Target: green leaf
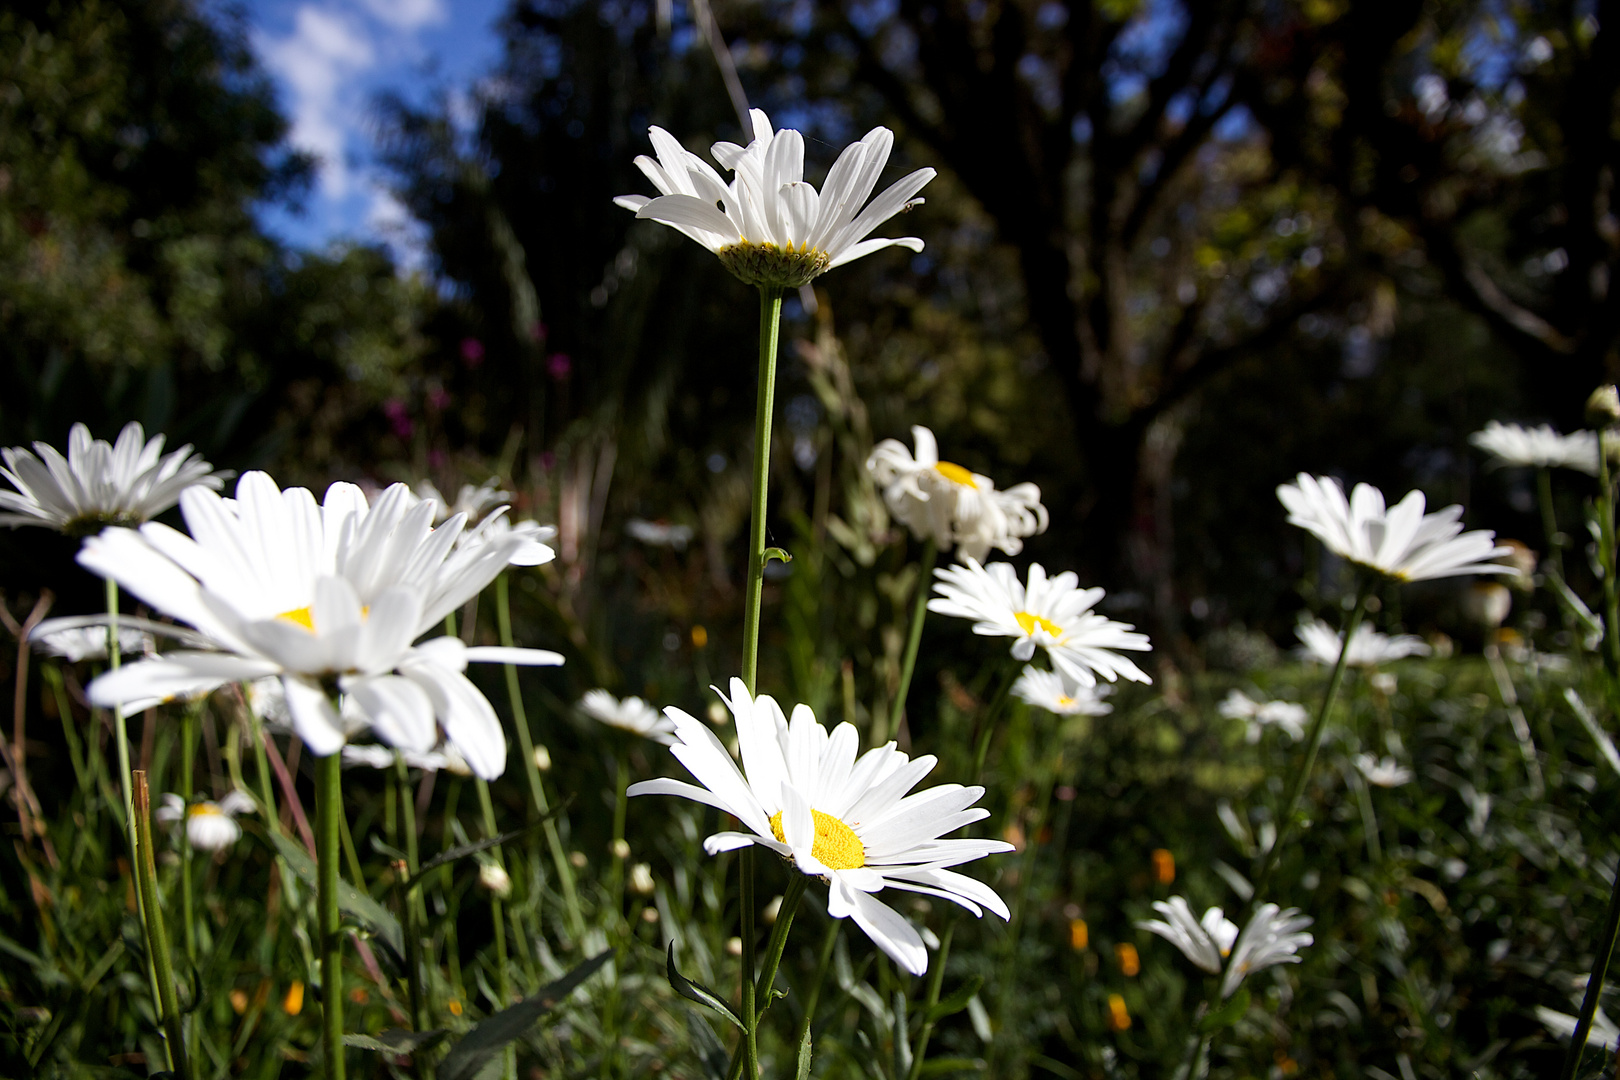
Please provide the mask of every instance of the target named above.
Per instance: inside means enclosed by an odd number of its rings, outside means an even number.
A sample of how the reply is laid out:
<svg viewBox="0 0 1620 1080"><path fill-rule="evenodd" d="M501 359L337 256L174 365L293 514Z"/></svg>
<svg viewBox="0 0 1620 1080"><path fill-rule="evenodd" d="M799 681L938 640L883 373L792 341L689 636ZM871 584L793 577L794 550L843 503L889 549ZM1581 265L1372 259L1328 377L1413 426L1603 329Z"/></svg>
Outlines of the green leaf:
<svg viewBox="0 0 1620 1080"><path fill-rule="evenodd" d="M902 1077L909 1075L913 1062L913 1053L909 1039L907 1013L907 1003L903 993L896 991L893 996L894 1004L893 1040L894 1046L895 1076Z"/></svg>
<svg viewBox="0 0 1620 1080"><path fill-rule="evenodd" d="M926 1076L962 1072L982 1073L986 1067L984 1060L964 1057L933 1058L924 1063L919 1071L919 1075ZM1075 1077L1081 1075L1074 1072Z"/></svg>
<svg viewBox="0 0 1620 1080"><path fill-rule="evenodd" d="M436 1080L472 1080L487 1063L508 1044L526 1033L535 1022L614 957L612 950L605 950L581 964L561 978L543 987L537 994L491 1016L477 1025L449 1051L436 1072Z"/></svg>
<svg viewBox="0 0 1620 1080"><path fill-rule="evenodd" d="M366 927L391 955L396 967L403 967L405 954L403 932L398 920L375 900L340 878L338 882L337 899L340 910L352 917ZM316 864L300 844L279 832L271 832L270 836L280 855L297 877L314 889L317 885Z"/></svg>
<svg viewBox="0 0 1620 1080"><path fill-rule="evenodd" d="M687 978L678 971L674 957L674 943L670 942L668 951L666 973L670 986L683 997L714 1010L719 1013L740 1031L746 1030L742 1021L715 992Z"/></svg>
<svg viewBox="0 0 1620 1080"><path fill-rule="evenodd" d="M400 1028L389 1028L375 1036L359 1034L344 1034L343 1041L345 1046L402 1056L411 1054L436 1044L450 1033L448 1029L434 1029L418 1032Z"/></svg>
<svg viewBox="0 0 1620 1080"><path fill-rule="evenodd" d="M707 1021L696 1009L686 1009L687 1026L692 1043L703 1069L704 1080L726 1080L728 1074L729 1056Z"/></svg>
<svg viewBox="0 0 1620 1080"><path fill-rule="evenodd" d="M979 975L972 975L954 992L930 1008L924 1018L926 1023L935 1023L964 1009L983 985L983 977Z"/></svg>
<svg viewBox="0 0 1620 1080"><path fill-rule="evenodd" d="M1238 991L1220 1007L1207 1015L1198 1025L1198 1033L1207 1035L1216 1033L1237 1023L1247 1012L1250 1002L1250 993L1247 987L1240 987Z"/></svg>
<svg viewBox="0 0 1620 1080"><path fill-rule="evenodd" d="M792 562L793 556L784 549L779 547L772 547L765 549L763 561L768 562L774 559L785 564Z"/></svg>
<svg viewBox="0 0 1620 1080"><path fill-rule="evenodd" d="M795 1080L809 1080L812 1060L812 1035L807 1024L797 1052L797 1060L795 1074Z"/></svg>

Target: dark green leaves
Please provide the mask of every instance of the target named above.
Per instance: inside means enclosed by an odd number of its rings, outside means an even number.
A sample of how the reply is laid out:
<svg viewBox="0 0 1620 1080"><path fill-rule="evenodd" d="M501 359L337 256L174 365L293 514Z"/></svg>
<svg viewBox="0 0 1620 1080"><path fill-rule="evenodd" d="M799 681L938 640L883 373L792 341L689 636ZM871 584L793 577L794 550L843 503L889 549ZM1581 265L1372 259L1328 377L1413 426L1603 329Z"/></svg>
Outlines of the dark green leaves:
<svg viewBox="0 0 1620 1080"><path fill-rule="evenodd" d="M561 978L543 987L537 994L491 1016L477 1025L449 1051L436 1072L436 1080L472 1080L487 1063L508 1044L520 1037L540 1018L612 958L612 950L605 950L581 964Z"/></svg>
<svg viewBox="0 0 1620 1080"><path fill-rule="evenodd" d="M740 1031L745 1030L742 1021L714 991L688 979L677 970L674 957L674 942L669 945L666 973L670 986L679 994L687 999L710 1008L720 1014Z"/></svg>

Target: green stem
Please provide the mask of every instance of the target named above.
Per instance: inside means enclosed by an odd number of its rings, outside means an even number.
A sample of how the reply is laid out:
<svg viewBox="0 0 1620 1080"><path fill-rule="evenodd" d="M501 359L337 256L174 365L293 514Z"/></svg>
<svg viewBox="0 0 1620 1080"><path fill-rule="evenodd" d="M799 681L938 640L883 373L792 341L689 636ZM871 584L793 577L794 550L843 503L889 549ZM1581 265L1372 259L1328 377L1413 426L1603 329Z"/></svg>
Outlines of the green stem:
<svg viewBox="0 0 1620 1080"><path fill-rule="evenodd" d="M741 928L740 1013L745 1025L741 1049L745 1075L750 1080L757 1080L759 1073L757 1041L758 1012L756 1002L755 896L754 877L755 848L750 846L743 849L738 861L740 884Z"/></svg>
<svg viewBox="0 0 1620 1080"><path fill-rule="evenodd" d="M765 559L766 521L773 408L782 293L778 288L760 286L759 358L754 443L749 560L745 612L743 665L743 680L750 694L755 693Z"/></svg>
<svg viewBox="0 0 1620 1080"><path fill-rule="evenodd" d="M830 966L837 937L843 925L843 920L829 917L818 957L816 973L804 1001L803 1013L792 1044L795 1051L803 1044L812 1024L827 972Z"/></svg>
<svg viewBox="0 0 1620 1080"><path fill-rule="evenodd" d="M492 890L490 905L497 964L497 991L500 997L499 1008L504 1009L512 1004L503 901ZM481 776L476 781L485 837L493 837L499 834L488 783ZM508 1045L503 1053L503 1076L508 1080L515 1080L516 1072L515 1047ZM502 846L497 845L489 851L494 863L504 872L506 868Z"/></svg>
<svg viewBox="0 0 1620 1080"><path fill-rule="evenodd" d="M772 990L791 926L808 883L808 877L795 869L791 873L789 881L782 898L757 982L756 1000L761 1018L772 1003Z"/></svg>
<svg viewBox="0 0 1620 1080"><path fill-rule="evenodd" d="M335 753L315 760L318 859L317 907L322 983L323 1043L328 1080L344 1080L345 1072L343 1035L343 988L338 897L339 865L341 853L339 817L343 814L341 784L341 755Z"/></svg>
<svg viewBox="0 0 1620 1080"><path fill-rule="evenodd" d="M198 703L183 710L181 725L181 772L179 785L182 804L181 826L180 830L182 905L186 955L195 964L196 956L196 943L192 870L193 852L189 834L189 820L194 792L194 745L196 736L197 714L202 706Z"/></svg>
<svg viewBox="0 0 1620 1080"><path fill-rule="evenodd" d="M1563 577L1562 548L1561 535L1558 528L1552 489L1550 468L1542 467L1537 469L1538 501L1547 545L1548 559L1554 571L1561 580Z"/></svg>
<svg viewBox="0 0 1620 1080"><path fill-rule="evenodd" d="M1295 812L1314 768L1330 712L1337 695L1346 667L1352 639L1365 614L1371 593L1371 582L1364 580L1359 587L1354 607L1344 627L1340 652L1327 685L1320 708L1308 735L1306 752L1293 778L1278 821L1276 837L1255 880L1251 910L1264 903L1263 896L1283 851L1293 832Z"/></svg>
<svg viewBox="0 0 1620 1080"><path fill-rule="evenodd" d="M1620 656L1620 592L1616 580L1616 557L1614 515L1614 489L1606 454L1599 452L1600 495L1598 504L1600 535L1600 558L1603 569L1604 623L1604 658L1611 682L1611 694L1615 695L1620 685Z"/></svg>
<svg viewBox="0 0 1620 1080"><path fill-rule="evenodd" d="M424 1007L421 984L422 972L420 953L420 938L425 919L418 919L421 889L408 889L402 902L403 907L407 969L407 991L413 1029L419 1033L428 1029L428 1021ZM395 751L395 775L399 796L400 818L405 837L405 877L402 888L415 878L419 866L414 798L409 783L409 773L402 754Z"/></svg>
<svg viewBox="0 0 1620 1080"><path fill-rule="evenodd" d="M930 1015L934 1007L938 1003L945 971L956 927L956 918L953 914L942 939L930 978L923 1011L924 1022L915 1047L912 1067L908 1075L909 1080L919 1080L925 1063L927 1047L935 1026L935 1021Z"/></svg>
<svg viewBox="0 0 1620 1080"><path fill-rule="evenodd" d="M974 784L981 782L991 742L1004 707L1021 666L1014 662L1005 669L1002 681L995 696L988 707L980 714L975 731L975 757L971 777Z"/></svg>
<svg viewBox="0 0 1620 1080"><path fill-rule="evenodd" d="M1620 874L1617 873L1593 961L1593 968L1586 987L1577 1023L1560 1072L1560 1080L1573 1080L1589 1036L1599 1002L1617 937L1620 933Z"/></svg>
<svg viewBox="0 0 1620 1080"><path fill-rule="evenodd" d="M135 831L136 878L144 909L151 917L145 921L149 962L156 972L159 1003L171 1067L180 1080L190 1080L191 1070L185 1051L184 1036L166 930L161 915L161 906L158 894L150 824L150 796L145 771L135 771L132 777L131 810Z"/></svg>
<svg viewBox="0 0 1620 1080"><path fill-rule="evenodd" d="M898 732L904 714L910 683L914 672L937 553L937 544L931 537L925 543L919 562L919 572L909 631L898 684L887 731L873 733L873 744L881 745L889 735Z"/></svg>
<svg viewBox="0 0 1620 1080"><path fill-rule="evenodd" d="M578 898L573 869L566 856L555 821L550 815L550 808L534 752L534 747L522 699L516 665L507 664L504 668L511 710L533 803L538 814L544 821L543 828L562 889L570 928L576 942L583 941L585 926ZM505 647L513 647L514 641L510 612L508 576L504 573L496 578L497 618L501 643Z"/></svg>

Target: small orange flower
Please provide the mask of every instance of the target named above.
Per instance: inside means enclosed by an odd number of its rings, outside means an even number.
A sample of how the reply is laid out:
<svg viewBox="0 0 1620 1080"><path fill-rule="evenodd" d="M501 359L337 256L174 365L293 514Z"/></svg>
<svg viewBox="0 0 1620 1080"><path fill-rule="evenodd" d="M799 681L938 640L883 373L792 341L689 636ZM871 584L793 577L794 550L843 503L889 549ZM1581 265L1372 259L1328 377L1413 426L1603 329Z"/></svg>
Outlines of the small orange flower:
<svg viewBox="0 0 1620 1080"><path fill-rule="evenodd" d="M1087 923L1082 918L1072 918L1069 923L1070 945L1076 951L1087 949L1089 942L1089 932Z"/></svg>
<svg viewBox="0 0 1620 1080"><path fill-rule="evenodd" d="M1140 972L1140 963L1138 951L1132 943L1120 943L1115 946L1116 957L1122 973L1128 977L1135 977Z"/></svg>
<svg viewBox="0 0 1620 1080"><path fill-rule="evenodd" d="M369 999L369 995L367 991L364 987L356 987L351 989L348 993L349 1000L356 1004L362 1005L366 1004Z"/></svg>
<svg viewBox="0 0 1620 1080"><path fill-rule="evenodd" d="M1156 879L1160 884L1169 885L1175 880L1175 860L1173 854L1167 849L1161 848L1154 850L1151 854Z"/></svg>
<svg viewBox="0 0 1620 1080"><path fill-rule="evenodd" d="M705 627L700 624L692 626L690 633L690 638L692 645L696 648L701 649L705 648L708 642L708 633Z"/></svg>
<svg viewBox="0 0 1620 1080"><path fill-rule="evenodd" d="M448 1002L448 1008L452 1015L459 1016L463 1014L463 1005L457 1000L453 999Z"/></svg>
<svg viewBox="0 0 1620 1080"><path fill-rule="evenodd" d="M249 1004L249 998L246 992L239 988L230 991L229 1000L234 1012L238 1015L244 1014Z"/></svg>
<svg viewBox="0 0 1620 1080"><path fill-rule="evenodd" d="M1132 1020L1122 996L1116 993L1108 995L1109 1016L1108 1020L1110 1028L1116 1031L1123 1031L1129 1029L1132 1025Z"/></svg>
<svg viewBox="0 0 1620 1080"><path fill-rule="evenodd" d="M294 981L289 988L282 1003L283 1012L292 1016L298 1016L302 1011L304 995L304 984L300 981Z"/></svg>

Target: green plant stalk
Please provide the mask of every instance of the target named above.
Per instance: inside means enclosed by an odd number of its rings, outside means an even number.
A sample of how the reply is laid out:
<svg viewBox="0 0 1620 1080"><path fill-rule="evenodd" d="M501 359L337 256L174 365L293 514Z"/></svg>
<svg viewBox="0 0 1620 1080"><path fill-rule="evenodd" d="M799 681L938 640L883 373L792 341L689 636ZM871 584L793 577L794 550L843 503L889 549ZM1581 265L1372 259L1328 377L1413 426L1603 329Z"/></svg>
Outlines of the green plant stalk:
<svg viewBox="0 0 1620 1080"><path fill-rule="evenodd" d="M928 1044L935 1026L935 1020L929 1015L938 1003L946 966L949 956L956 926L956 917L954 913L947 926L934 962L934 968L931 972L923 1010L924 1022L918 1037L914 1052L912 1067L908 1075L908 1080L919 1080L925 1063Z"/></svg>
<svg viewBox="0 0 1620 1080"><path fill-rule="evenodd" d="M773 1001L771 993L792 924L808 883L808 877L794 868L790 869L790 879L784 891L757 981L756 1000L759 1019L768 1010Z"/></svg>
<svg viewBox="0 0 1620 1080"><path fill-rule="evenodd" d="M760 286L759 358L755 423L748 575L746 595L742 678L750 694L755 694L766 544L766 523L776 367L782 297L781 289Z"/></svg>
<svg viewBox="0 0 1620 1080"><path fill-rule="evenodd" d="M1547 546L1547 557L1558 577L1563 580L1562 546L1560 542L1551 479L1551 470L1545 467L1537 468L1537 484L1539 508Z"/></svg>
<svg viewBox="0 0 1620 1080"><path fill-rule="evenodd" d="M740 1015L745 1025L739 1049L747 1080L757 1080L759 1073L757 1042L758 1010L756 1004L755 904L754 869L755 847L750 846L743 848L738 861L740 885L740 912L741 916Z"/></svg>
<svg viewBox="0 0 1620 1080"><path fill-rule="evenodd" d="M838 935L844 920L829 917L818 957L815 979L810 985L803 1006L803 1013L792 1042L795 1052L802 1043L811 1026L830 964Z"/></svg>
<svg viewBox="0 0 1620 1080"><path fill-rule="evenodd" d="M407 968L407 993L413 1028L417 1032L426 1031L429 1025L422 995L422 970L420 952L420 936L425 920L418 918L420 903L420 890L408 890L402 904L403 909ZM404 885L415 879L419 865L414 799L410 790L408 770L401 753L395 752L395 772L402 828L405 835L405 852Z"/></svg>
<svg viewBox="0 0 1620 1080"><path fill-rule="evenodd" d="M322 982L322 1032L328 1080L344 1080L345 1072L343 1033L343 999L338 891L341 852L339 817L343 812L341 782L341 754L316 758L317 910Z"/></svg>
<svg viewBox="0 0 1620 1080"><path fill-rule="evenodd" d="M1292 780L1279 818L1276 837L1255 880L1250 907L1251 912L1264 902L1262 898L1282 852L1294 829L1294 815L1314 767L1326 727L1326 723L1339 690L1347 664L1351 641L1365 614L1371 594L1371 581L1364 579L1358 588L1355 604L1344 627L1340 653L1324 693L1321 705L1308 735L1306 751Z"/></svg>
<svg viewBox="0 0 1620 1080"><path fill-rule="evenodd" d="M511 990L503 902L492 890L490 903L494 943L498 967L496 985L500 998L499 1009L505 1009L513 1003ZM494 837L499 833L488 783L481 777L476 777L476 787L480 805L483 826L486 837ZM503 1076L508 1080L516 1080L516 1052L514 1046L508 1045L503 1052ZM506 867L502 845L497 845L488 852L497 866L504 872Z"/></svg>
<svg viewBox="0 0 1620 1080"><path fill-rule="evenodd" d="M550 808L534 752L534 746L524 710L516 665L504 665L511 710L531 795L537 814L544 819L543 829L561 885L570 929L576 942L584 941L585 925L578 898L573 869L566 856L555 821L550 815ZM505 647L513 647L514 643L510 613L508 576L503 572L496 580L497 618L501 643Z"/></svg>
<svg viewBox="0 0 1620 1080"><path fill-rule="evenodd" d="M184 1036L166 930L161 917L161 906L158 893L150 824L150 796L145 771L135 771L131 778L131 810L135 831L135 874L144 909L152 916L145 923L149 962L157 974L158 997L170 1067L181 1080L190 1080L191 1070L185 1051Z"/></svg>
<svg viewBox="0 0 1620 1080"><path fill-rule="evenodd" d="M880 745L891 735L898 732L903 717L910 684L914 672L937 553L936 541L930 537L925 543L919 562L919 573L908 636L898 684L886 732L873 732L873 743Z"/></svg>
<svg viewBox="0 0 1620 1080"><path fill-rule="evenodd" d="M971 775L973 784L981 784L991 742L1012 687L1020 670L1019 663L1013 663L1006 667L1001 684L990 704L980 715L975 731L975 755Z"/></svg>
<svg viewBox="0 0 1620 1080"><path fill-rule="evenodd" d="M182 804L180 828L182 907L186 954L189 960L196 963L196 939L194 915L193 851L189 834L189 819L193 796L194 746L196 737L197 715L202 706L199 702L183 710L181 722L181 772L179 785Z"/></svg>

